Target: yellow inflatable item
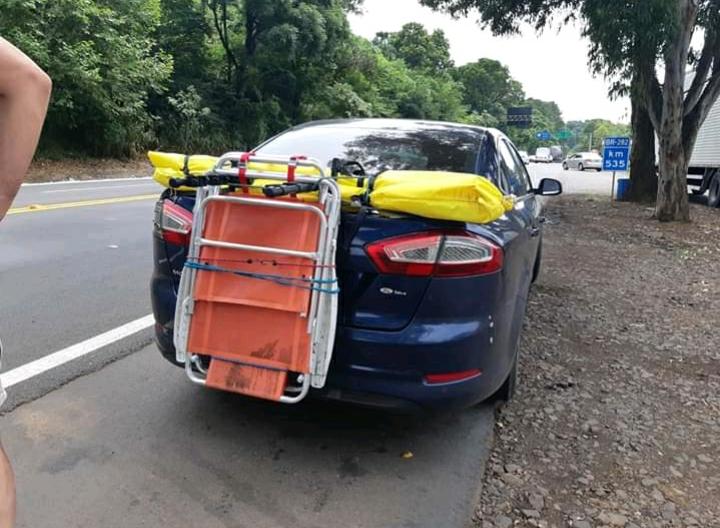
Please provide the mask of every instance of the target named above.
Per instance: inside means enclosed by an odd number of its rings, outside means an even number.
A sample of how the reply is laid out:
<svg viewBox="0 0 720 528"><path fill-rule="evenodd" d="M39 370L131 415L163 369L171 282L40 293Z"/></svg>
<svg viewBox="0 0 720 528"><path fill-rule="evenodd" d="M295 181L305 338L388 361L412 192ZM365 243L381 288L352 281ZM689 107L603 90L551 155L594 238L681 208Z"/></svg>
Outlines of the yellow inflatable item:
<svg viewBox="0 0 720 528"><path fill-rule="evenodd" d="M167 153L154 151L149 151L148 157L154 168L153 179L161 185L165 187L169 187L169 181L173 178L180 178L184 177L183 169L185 165L186 156L181 154ZM204 174L215 166L218 158L205 155L193 155L188 157L188 169L191 175L199 176ZM185 187L178 190L192 191L193 189Z"/></svg>
<svg viewBox="0 0 720 528"><path fill-rule="evenodd" d="M378 209L415 215L434 219L476 223L489 223L497 219L514 206L514 199L505 195L488 179L474 174L434 171L387 171L377 176L370 197L370 205ZM186 155L157 152L149 152L148 156L155 169L153 178L162 185L168 188L170 178L182 178ZM337 178L343 203L351 203L354 197L363 196L367 190L367 178L363 187L358 187L356 178L342 176ZM194 155L187 158L188 171L193 175L202 175L214 167L218 158L202 155ZM284 173L287 166L280 164L251 163L247 166L250 171ZM273 180L255 179L251 194L261 195L263 185L279 183ZM317 170L307 167L298 167L296 173L304 175L318 175ZM317 193L306 193L299 196L303 200L317 200ZM179 190L193 190L188 187Z"/></svg>
<svg viewBox="0 0 720 528"><path fill-rule="evenodd" d="M184 168L186 156L181 154L150 151L148 157L154 168L153 179L163 186L168 188L170 179L184 177L183 167ZM188 171L191 175L198 176L204 175L215 166L219 158L206 155L192 155L187 158ZM287 165L278 164L256 163L248 163L248 169L252 171L286 173ZM301 175L319 175L313 167L298 167L295 173ZM279 183L276 181L255 179L254 187L261 187L265 185ZM191 191L195 189L181 186L180 191Z"/></svg>
<svg viewBox="0 0 720 528"><path fill-rule="evenodd" d="M489 180L474 174L434 171L387 171L378 176L374 184L374 188L370 194L370 204L377 209L407 213L428 218L475 223L488 223L496 220L514 207L514 199L505 195Z"/></svg>
<svg viewBox="0 0 720 528"><path fill-rule="evenodd" d="M164 187L170 187L169 181L173 178L180 178L184 176L183 169L185 162L185 155L179 154L150 151L147 156L154 168L153 179ZM205 155L193 155L188 157L188 169L190 174L196 176L203 175L214 167L219 158ZM364 193L364 189L357 187L356 178L340 176L337 180L340 185L343 202L350 203L353 197ZM288 166L280 164L256 163L248 163L248 169L252 171L265 172L286 173ZM268 180L256 179L250 190L252 194L262 194L260 189L265 185L280 183L274 180ZM298 167L295 174L309 176L319 176L318 171L311 167ZM317 200L317 193L304 193L299 198L306 200ZM179 187L179 191L193 191L193 188L185 187Z"/></svg>

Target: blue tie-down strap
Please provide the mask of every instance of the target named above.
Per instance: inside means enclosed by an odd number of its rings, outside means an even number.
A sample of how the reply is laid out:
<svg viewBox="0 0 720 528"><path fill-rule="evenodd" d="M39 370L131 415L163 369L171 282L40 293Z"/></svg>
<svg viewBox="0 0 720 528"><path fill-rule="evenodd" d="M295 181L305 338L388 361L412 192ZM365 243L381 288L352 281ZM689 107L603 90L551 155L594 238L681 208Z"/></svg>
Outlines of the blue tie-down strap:
<svg viewBox="0 0 720 528"><path fill-rule="evenodd" d="M337 287L337 279L318 279L302 277L290 277L278 275L257 273L228 268L207 263L195 262L189 260L185 262L185 267L196 270L227 273L239 276L253 279L270 281L283 286L294 287L307 290L336 295L341 291Z"/></svg>

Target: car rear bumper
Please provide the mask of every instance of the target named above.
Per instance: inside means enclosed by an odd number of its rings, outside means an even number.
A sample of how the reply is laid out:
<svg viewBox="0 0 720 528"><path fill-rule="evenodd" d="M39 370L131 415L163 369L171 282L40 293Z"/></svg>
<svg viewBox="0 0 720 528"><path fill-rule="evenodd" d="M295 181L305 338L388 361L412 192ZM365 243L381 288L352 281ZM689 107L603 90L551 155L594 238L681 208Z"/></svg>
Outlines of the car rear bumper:
<svg viewBox="0 0 720 528"><path fill-rule="evenodd" d="M367 393L393 400L401 400L416 406L428 408L444 408L468 406L483 400L493 394L506 378L509 369L508 354L493 343L493 323L481 323L477 319L472 321L427 323L414 322L400 332L371 331L351 328L340 328L328 382L328 391L332 397L336 389L339 399L346 391L352 398L352 393ZM479 372L479 374L456 382L437 384L427 382L425 376L429 374L468 372Z"/></svg>
<svg viewBox="0 0 720 528"><path fill-rule="evenodd" d="M445 336L444 340L410 345L404 342L407 335L418 329L409 328L397 334L395 342L389 341L388 332L364 331L341 328L325 389L313 392L315 396L373 407L408 410L424 408L443 409L469 406L488 398L500 387L507 376L510 366L506 359L507 353L493 348L489 343L487 326L459 332L453 337ZM174 362L174 353L172 320L163 324L159 322L155 325L156 344L168 361ZM427 383L424 368L433 373L447 373L480 370L479 374L460 381L438 384ZM402 357L410 354L416 357L413 370L389 364L387 359L395 354L397 362L404 363ZM432 339L433 329L425 327L428 339ZM385 360L373 362L372 357L385 356ZM447 366L438 369L439 362Z"/></svg>

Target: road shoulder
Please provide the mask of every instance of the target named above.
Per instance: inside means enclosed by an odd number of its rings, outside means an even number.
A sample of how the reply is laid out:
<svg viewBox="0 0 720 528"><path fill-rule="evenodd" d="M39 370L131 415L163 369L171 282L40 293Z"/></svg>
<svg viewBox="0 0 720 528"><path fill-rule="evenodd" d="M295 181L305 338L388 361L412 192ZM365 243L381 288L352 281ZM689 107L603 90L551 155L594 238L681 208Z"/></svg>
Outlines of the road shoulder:
<svg viewBox="0 0 720 528"><path fill-rule="evenodd" d="M151 175L152 169L146 158L142 158L123 160L116 159L94 158L73 159L56 160L40 159L33 162L25 179L25 183L54 182L72 180L79 181L88 180L130 178Z"/></svg>
<svg viewBox="0 0 720 528"><path fill-rule="evenodd" d="M629 203L610 203L608 198L568 197L549 202L544 247L545 268L531 295L521 350L521 381L517 398L498 415L496 442L488 465L477 525L488 528L568 526L578 528L602 526L642 528L718 526L720 487L720 380L718 346L714 346L720 305L716 286L720 271L720 211L692 205L693 224L661 224L651 218L653 208Z"/></svg>
<svg viewBox="0 0 720 528"><path fill-rule="evenodd" d="M38 400L19 407L2 418L3 439L18 474L19 527L50 526L96 526L128 528L138 526L271 527L284 526L422 527L467 526L476 501L493 430L493 410L487 406L443 416L403 417L316 402L296 407L267 404L191 386L181 371L164 362L151 346L95 373L76 380Z"/></svg>

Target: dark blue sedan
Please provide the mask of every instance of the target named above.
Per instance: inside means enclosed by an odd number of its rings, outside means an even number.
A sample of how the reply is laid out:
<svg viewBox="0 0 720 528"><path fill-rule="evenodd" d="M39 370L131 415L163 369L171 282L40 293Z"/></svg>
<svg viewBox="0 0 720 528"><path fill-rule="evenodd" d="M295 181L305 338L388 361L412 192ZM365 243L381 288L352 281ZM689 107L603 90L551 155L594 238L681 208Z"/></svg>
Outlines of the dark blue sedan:
<svg viewBox="0 0 720 528"><path fill-rule="evenodd" d="M540 270L543 217L538 195L556 195L562 191L558 181L547 179L534 188L519 153L507 137L497 130L448 123L365 119L315 122L293 128L263 143L255 152L267 155L305 154L328 164L335 158L358 160L370 176L386 170L429 170L474 173L495 183L505 194L516 196L515 207L495 222L482 225L443 221L374 211L370 214L343 213L336 265L341 289L340 309L335 348L326 387L316 394L333 399L386 408L442 408L471 405L492 397L511 398L517 378L518 347L530 286ZM187 251L195 195L166 191L156 205L154 239L154 268L151 290L158 348L167 359L175 364L173 333L177 290ZM458 265L454 253L469 247L485 257Z"/></svg>

